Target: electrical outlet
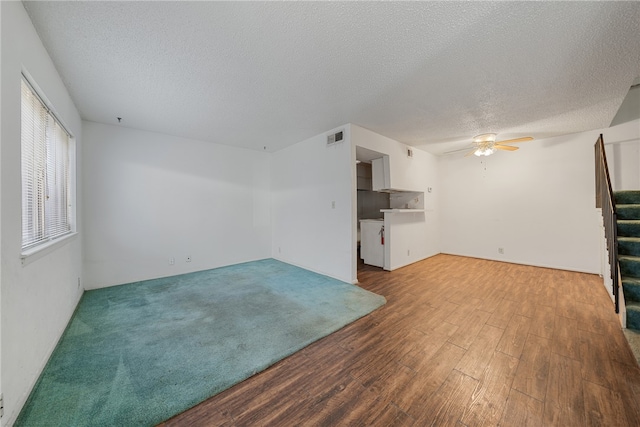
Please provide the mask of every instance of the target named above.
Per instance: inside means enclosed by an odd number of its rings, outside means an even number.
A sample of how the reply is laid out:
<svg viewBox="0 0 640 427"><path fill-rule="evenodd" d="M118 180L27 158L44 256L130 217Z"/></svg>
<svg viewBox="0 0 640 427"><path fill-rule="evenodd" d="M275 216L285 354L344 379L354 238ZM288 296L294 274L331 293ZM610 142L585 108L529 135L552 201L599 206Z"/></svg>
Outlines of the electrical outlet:
<svg viewBox="0 0 640 427"><path fill-rule="evenodd" d="M407 252L407 256L410 256L410 251L408 248Z"/></svg>
<svg viewBox="0 0 640 427"><path fill-rule="evenodd" d="M281 247L278 247L278 253L281 253Z"/></svg>
<svg viewBox="0 0 640 427"><path fill-rule="evenodd" d="M188 263L191 262L192 258L191 260L191 256L187 256L186 258L186 262Z"/></svg>
<svg viewBox="0 0 640 427"><path fill-rule="evenodd" d="M81 286L80 277L78 277L77 282L78 289L80 289Z"/></svg>
<svg viewBox="0 0 640 427"><path fill-rule="evenodd" d="M4 407L3 398L3 394L0 394L0 418L3 417L4 413Z"/></svg>
<svg viewBox="0 0 640 427"><path fill-rule="evenodd" d="M500 254L504 254L504 248L498 248L498 253Z"/></svg>
<svg viewBox="0 0 640 427"><path fill-rule="evenodd" d="M168 261L169 265L174 265L175 263L175 257L170 257Z"/></svg>

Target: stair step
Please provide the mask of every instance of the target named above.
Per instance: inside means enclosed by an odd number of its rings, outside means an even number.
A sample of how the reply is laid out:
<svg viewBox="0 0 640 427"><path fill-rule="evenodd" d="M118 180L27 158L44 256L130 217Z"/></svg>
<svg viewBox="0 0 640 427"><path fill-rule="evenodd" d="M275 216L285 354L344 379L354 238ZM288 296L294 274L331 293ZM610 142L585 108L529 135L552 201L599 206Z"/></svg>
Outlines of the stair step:
<svg viewBox="0 0 640 427"><path fill-rule="evenodd" d="M640 237L640 220L617 220L617 230L618 236L627 237Z"/></svg>
<svg viewBox="0 0 640 427"><path fill-rule="evenodd" d="M618 237L618 254L621 255L640 256L640 237Z"/></svg>
<svg viewBox="0 0 640 427"><path fill-rule="evenodd" d="M614 199L616 204L640 204L640 190L631 190L629 191L614 191Z"/></svg>
<svg viewBox="0 0 640 427"><path fill-rule="evenodd" d="M640 204L620 204L616 206L617 218L620 220L640 220Z"/></svg>
<svg viewBox="0 0 640 427"><path fill-rule="evenodd" d="M630 301L640 302L640 278L628 277L622 276L622 287L626 304Z"/></svg>
<svg viewBox="0 0 640 427"><path fill-rule="evenodd" d="M633 277L640 278L640 257L636 256L630 256L627 255L623 256L619 256L618 259L620 267L620 272L621 276L628 277Z"/></svg>
<svg viewBox="0 0 640 427"><path fill-rule="evenodd" d="M625 302L626 311L627 327L629 329L636 329L636 330L640 329L640 302L634 301Z"/></svg>
<svg viewBox="0 0 640 427"><path fill-rule="evenodd" d="M617 225L618 243L618 257L622 279L622 287L624 295L626 308L626 323L628 329L640 330L640 191L614 191L614 196L618 221Z"/></svg>

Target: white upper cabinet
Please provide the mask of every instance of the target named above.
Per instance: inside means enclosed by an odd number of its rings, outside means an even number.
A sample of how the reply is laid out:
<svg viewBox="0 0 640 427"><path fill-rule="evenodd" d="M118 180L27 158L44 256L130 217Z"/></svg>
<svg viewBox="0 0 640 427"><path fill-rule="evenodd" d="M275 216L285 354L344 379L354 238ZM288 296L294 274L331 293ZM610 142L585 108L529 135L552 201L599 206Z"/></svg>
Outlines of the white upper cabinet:
<svg viewBox="0 0 640 427"><path fill-rule="evenodd" d="M377 159L372 159L372 187L373 191L377 191L386 190L391 188L390 173L390 161L389 156L384 156Z"/></svg>

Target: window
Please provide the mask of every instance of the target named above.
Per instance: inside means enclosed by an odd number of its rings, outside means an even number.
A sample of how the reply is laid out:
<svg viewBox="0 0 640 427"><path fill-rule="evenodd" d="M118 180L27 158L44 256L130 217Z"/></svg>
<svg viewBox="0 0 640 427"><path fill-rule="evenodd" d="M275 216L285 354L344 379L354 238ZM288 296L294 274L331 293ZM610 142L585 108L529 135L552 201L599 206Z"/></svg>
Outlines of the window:
<svg viewBox="0 0 640 427"><path fill-rule="evenodd" d="M72 139L63 127L28 83L23 78L21 90L21 135L22 205L22 250L29 249L63 236L72 231L71 184L70 180L71 150Z"/></svg>

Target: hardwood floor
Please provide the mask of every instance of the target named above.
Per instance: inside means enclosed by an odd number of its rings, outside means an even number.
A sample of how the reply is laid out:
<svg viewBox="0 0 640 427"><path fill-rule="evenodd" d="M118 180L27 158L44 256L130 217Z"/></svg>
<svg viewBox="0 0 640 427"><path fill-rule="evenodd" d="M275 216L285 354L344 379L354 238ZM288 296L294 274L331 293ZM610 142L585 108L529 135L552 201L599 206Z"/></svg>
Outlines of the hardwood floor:
<svg viewBox="0 0 640 427"><path fill-rule="evenodd" d="M181 414L166 422L164 426L336 426L341 425L412 426L597 426L640 426L640 370L624 336L600 276L445 255L439 255L392 272L365 266L359 269L359 286L387 297L387 304L368 316L313 344L257 375Z"/></svg>

